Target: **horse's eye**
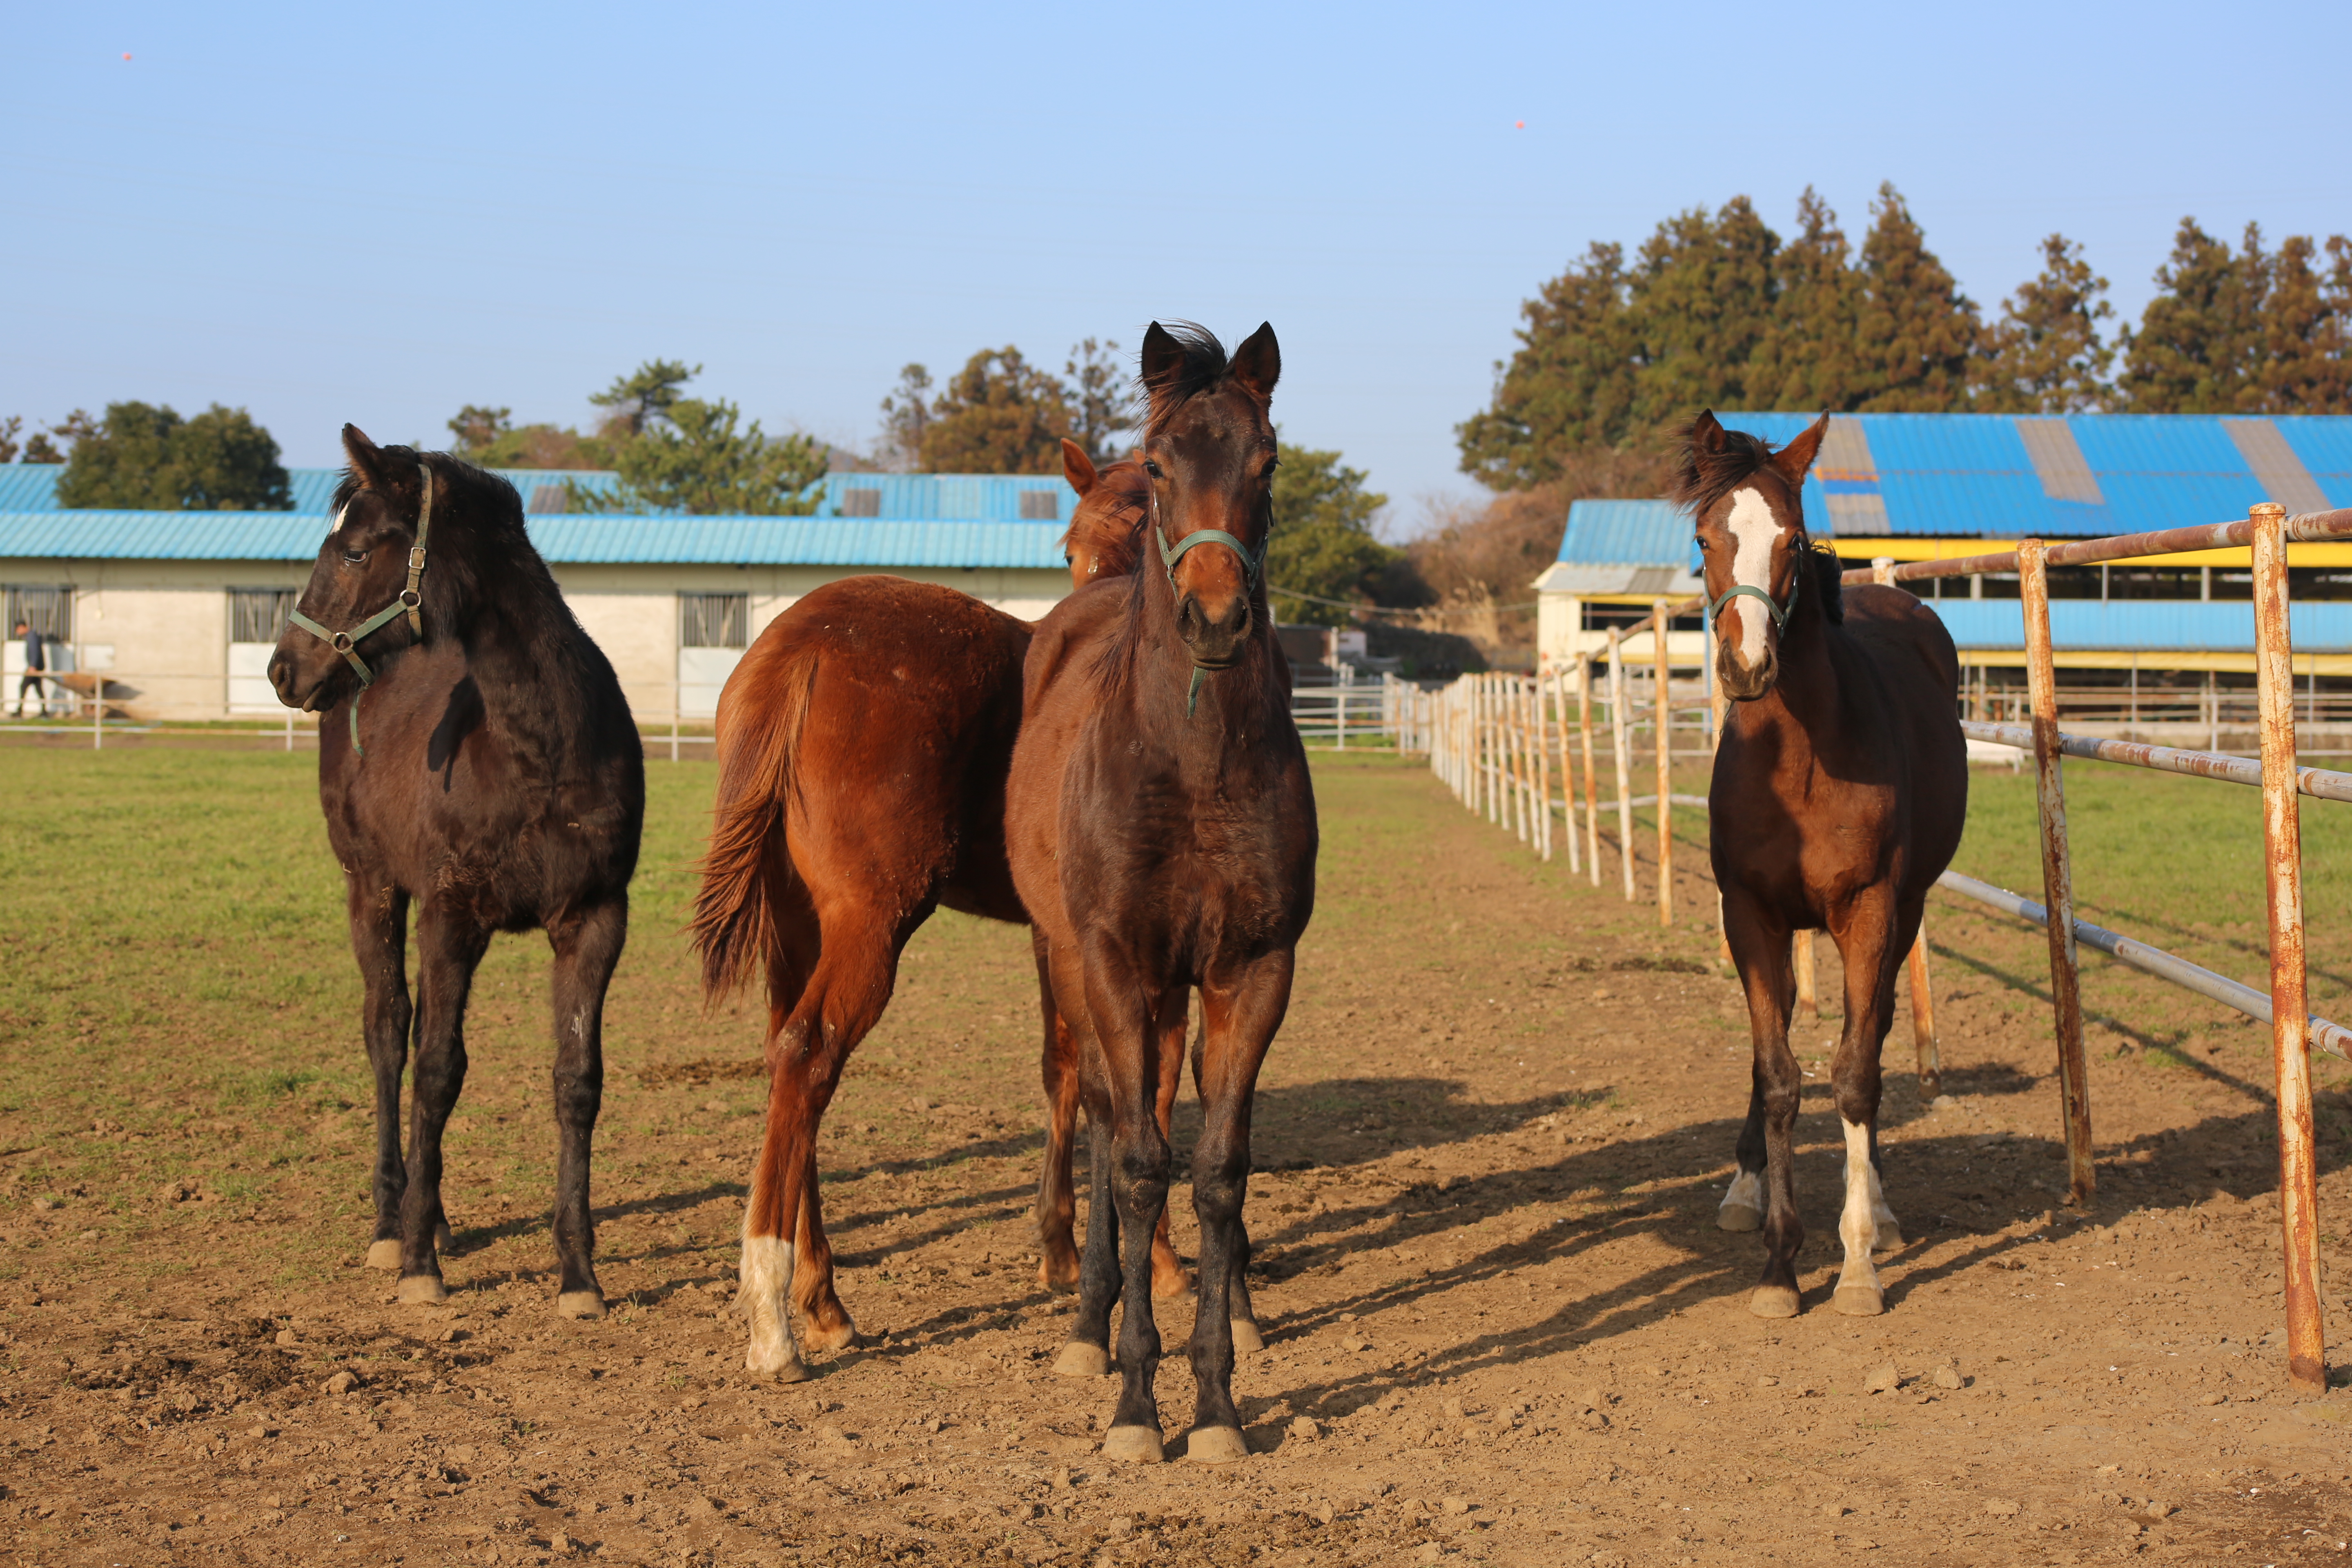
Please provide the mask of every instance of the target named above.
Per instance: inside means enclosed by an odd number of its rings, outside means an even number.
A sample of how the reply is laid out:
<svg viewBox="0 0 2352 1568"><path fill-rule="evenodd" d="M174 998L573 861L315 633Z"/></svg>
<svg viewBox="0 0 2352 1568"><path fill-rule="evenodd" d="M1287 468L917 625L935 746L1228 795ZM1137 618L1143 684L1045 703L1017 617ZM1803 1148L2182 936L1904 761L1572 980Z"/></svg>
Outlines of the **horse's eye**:
<svg viewBox="0 0 2352 1568"><path fill-rule="evenodd" d="M1164 471L1156 461L1147 458L1143 464L1144 470L1154 480L1165 479Z"/></svg>
<svg viewBox="0 0 2352 1568"><path fill-rule="evenodd" d="M1065 558L1066 567L1073 566L1075 563L1073 555L1066 553Z"/></svg>
<svg viewBox="0 0 2352 1568"><path fill-rule="evenodd" d="M363 564L368 558L368 552L354 552L347 551L342 553L342 558L346 563L353 564Z"/></svg>

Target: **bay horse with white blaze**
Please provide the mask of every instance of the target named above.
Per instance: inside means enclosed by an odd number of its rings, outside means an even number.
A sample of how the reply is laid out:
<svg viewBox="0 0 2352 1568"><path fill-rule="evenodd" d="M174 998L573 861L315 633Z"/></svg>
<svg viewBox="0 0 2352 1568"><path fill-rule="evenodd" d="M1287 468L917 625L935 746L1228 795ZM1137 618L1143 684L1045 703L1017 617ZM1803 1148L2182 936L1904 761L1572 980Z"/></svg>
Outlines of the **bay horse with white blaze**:
<svg viewBox="0 0 2352 1568"><path fill-rule="evenodd" d="M1297 943L1311 913L1318 825L1304 752L1289 712L1289 675L1267 612L1264 571L1276 447L1268 404L1281 367L1274 331L1263 325L1230 357L1206 331L1151 325L1142 343L1141 376L1150 403L1142 447L1156 566L1076 591L1041 623L1025 659L1024 722L1008 784L1006 829L1015 882L1036 929L1055 1004L1077 1038L1089 1123L1091 1198L1076 1322L1055 1366L1064 1375L1096 1376L1108 1369L1109 1310L1124 1301L1118 1362L1123 1383L1102 1451L1110 1458L1158 1462L1164 1444L1152 1385L1160 1352L1150 1293L1152 1238L1165 1209L1171 1154L1154 1111L1155 1090L1181 1044L1191 990L1200 990L1204 1025L1192 1063L1204 1116L1192 1166L1200 1235L1197 1308L1190 1348L1198 1396L1187 1454L1214 1463L1247 1454L1231 1390L1237 1335L1257 1336L1244 1280L1249 1245L1243 1225L1255 1076L1286 1010Z"/></svg>
<svg viewBox="0 0 2352 1568"><path fill-rule="evenodd" d="M885 575L842 579L802 597L762 630L723 689L714 726L720 779L693 925L708 998L717 999L760 973L768 994L769 1106L746 1208L740 1272L750 1331L747 1370L785 1383L808 1375L799 1352L839 1349L855 1342L855 1323L837 1294L814 1163L814 1135L850 1056L887 1009L903 947L937 907L1026 925L1005 857L1003 785L1022 714L1021 670L1033 626L951 588ZM1076 1102L1075 1049L1041 970L1042 1061L1049 1119L1038 1209L1042 1283L1066 1290L1076 1281L1070 1162ZM1065 442L1065 474L1081 498L1064 542L1075 585L1132 571L1143 510L1141 469L1131 462L1095 467L1074 443ZM1157 1269L1162 1293L1185 1289L1183 1271L1162 1235ZM1174 1098L1172 1067L1162 1106Z"/></svg>
<svg viewBox="0 0 2352 1568"><path fill-rule="evenodd" d="M363 1030L375 1083L374 1227L369 1266L399 1269L398 1300L428 1303L446 1297L436 1250L449 1240L441 1192L442 1137L467 1069L462 1026L473 974L494 932L544 928L553 951L554 1095L559 1152L553 1224L562 1315L603 1317L590 1208L591 1147L602 1091L601 1010L627 932L627 889L638 854L645 803L641 740L610 664L575 620L526 532L520 500L505 480L451 457L377 446L348 424L341 433L350 468L334 498L334 521L268 667L271 682L286 705L320 713L320 792L331 845L346 875L349 928L364 984ZM414 1033L414 1089L406 1159L402 1153L401 1086ZM408 911L415 903L418 992L413 1009L405 971Z"/></svg>
<svg viewBox="0 0 2352 1568"><path fill-rule="evenodd" d="M1826 928L1843 958L1846 1008L1831 1078L1846 1149L1840 1237L1845 1254L1832 1304L1843 1314L1874 1315L1884 1307L1872 1252L1902 1245L1898 1225L1882 1193L1876 1130L1882 1046L1893 1018L1895 975L1918 932L1926 897L1962 837L1968 790L1965 747L1957 715L1958 654L1940 619L1908 592L1874 584L1842 588L1838 558L1811 543L1801 513L1801 487L1828 426L1826 414L1780 451L1703 413L1685 429L1671 495L1692 510L1714 617L1716 676L1730 698L1709 794L1711 857L1728 940L1748 1000L1754 1052L1749 1108L1737 1150L1738 1170L1717 1213L1722 1229L1764 1231L1767 1257L1750 1310L1766 1318L1794 1316L1801 1305L1793 1263L1804 1234L1795 1206L1792 1132L1803 1077L1786 1037L1793 997L1791 932Z"/></svg>

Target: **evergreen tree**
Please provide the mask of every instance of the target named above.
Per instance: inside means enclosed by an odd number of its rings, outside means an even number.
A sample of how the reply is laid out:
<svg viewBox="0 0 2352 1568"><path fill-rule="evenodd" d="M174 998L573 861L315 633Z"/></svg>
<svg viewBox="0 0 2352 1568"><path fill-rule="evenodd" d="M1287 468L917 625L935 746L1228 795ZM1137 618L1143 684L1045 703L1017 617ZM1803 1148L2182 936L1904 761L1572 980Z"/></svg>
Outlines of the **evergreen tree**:
<svg viewBox="0 0 2352 1568"><path fill-rule="evenodd" d="M1630 307L1622 247L1595 242L1583 258L1541 286L1538 298L1523 302L1517 349L1507 365L1498 361L1490 406L1455 426L1461 469L1494 489L1516 489L1556 480L1573 456L1590 448L1612 447L1624 439L1632 424L1637 335Z"/></svg>
<svg viewBox="0 0 2352 1568"><path fill-rule="evenodd" d="M1863 399L1855 407L1873 412L1959 412L1969 405L1969 373L1981 329L1977 310L1936 256L1925 247L1924 235L1892 183L1880 185L1873 226L1861 247L1862 296L1855 341Z"/></svg>
<svg viewBox="0 0 2352 1568"><path fill-rule="evenodd" d="M215 404L188 420L170 407L132 401L109 405L102 421L78 411L58 428L74 442L58 489L58 502L68 508L121 508L149 510L289 510L291 502L277 442L244 411Z"/></svg>
<svg viewBox="0 0 2352 1568"><path fill-rule="evenodd" d="M931 417L930 403L933 383L926 365L913 362L902 367L898 385L880 403L884 426L874 457L885 470L909 471L920 466L922 443Z"/></svg>
<svg viewBox="0 0 2352 1568"><path fill-rule="evenodd" d="M1066 367L1065 397L1074 415L1070 434L1097 465L1117 459L1121 454L1120 436L1134 427L1135 392L1118 359L1119 343L1088 338L1072 348Z"/></svg>
<svg viewBox="0 0 2352 1568"><path fill-rule="evenodd" d="M2347 338L2352 338L2352 246L2338 235L2326 241L2328 266L2316 266L2319 248L2308 237L2289 237L2279 248L2271 269L2268 293L2262 305L2263 352L2258 364L2262 410L2278 414L2352 414L2352 357L2347 354Z"/></svg>
<svg viewBox="0 0 2352 1568"><path fill-rule="evenodd" d="M701 365L688 367L683 362L646 361L633 373L617 378L604 393L591 395L591 404L610 410L599 433L611 437L636 437L663 417L682 398L682 385L701 374Z"/></svg>
<svg viewBox="0 0 2352 1568"><path fill-rule="evenodd" d="M644 415L639 435L618 445L614 460L623 482L612 491L598 495L570 485L572 505L578 510L611 512L679 511L694 514L809 515L822 494L813 489L829 468L829 449L824 442L802 434L768 437L756 420L739 431L740 408L730 402L677 396Z"/></svg>
<svg viewBox="0 0 2352 1568"><path fill-rule="evenodd" d="M1016 347L979 351L948 383L933 404L920 443L921 466L930 472L1060 474L1063 467L1059 441L1076 424L1064 385L1049 373L1028 363Z"/></svg>
<svg viewBox="0 0 2352 1568"><path fill-rule="evenodd" d="M1402 558L1403 552L1381 543L1372 535L1371 521L1389 498L1366 489L1367 472L1345 466L1339 451L1301 448L1278 441L1272 501L1274 524L1268 545L1265 569L1270 605L1280 622L1345 626L1352 614L1341 605L1370 603L1383 574Z"/></svg>
<svg viewBox="0 0 2352 1568"><path fill-rule="evenodd" d="M0 464L15 463L22 446L18 438L24 421L21 416L12 416L0 420Z"/></svg>
<svg viewBox="0 0 2352 1568"><path fill-rule="evenodd" d="M2131 412L2224 414L2257 411L2262 401L2261 363L2264 335L2262 308L2273 263L2263 248L2258 225L2247 225L2242 253L2237 256L2188 216L2180 223L2170 257L2154 276L2158 291L2145 309L2139 329L2122 333L2124 368L2116 386L2122 407Z"/></svg>
<svg viewBox="0 0 2352 1568"><path fill-rule="evenodd" d="M612 468L617 438L581 435L577 429L542 422L515 427L509 408L467 405L447 423L454 438L451 451L482 467L496 468L595 470ZM617 430L618 419L607 423Z"/></svg>
<svg viewBox="0 0 2352 1568"><path fill-rule="evenodd" d="M1677 420L1702 407L1730 408L1748 405L1746 377L1750 360L1772 327L1779 242L1745 195L1732 197L1716 216L1698 206L1665 221L1643 246L1630 282L1630 305L1640 342L1631 424L1634 428L1654 427Z"/></svg>
<svg viewBox="0 0 2352 1568"><path fill-rule="evenodd" d="M2084 261L2080 245L2053 233L2041 242L2043 269L2002 304L2000 321L1986 332L1977 376L1976 407L1984 412L2065 414L2095 410L2112 395L2105 378L2116 351L2101 340L2097 322L2114 314L2104 297L2109 285Z"/></svg>
<svg viewBox="0 0 2352 1568"><path fill-rule="evenodd" d="M1852 411L1863 398L1861 369L1854 358L1863 283L1852 263L1848 240L1830 206L1809 186L1799 198L1797 236L1780 249L1776 262L1778 286L1771 322L1754 353L1746 374L1745 405L1758 410Z"/></svg>

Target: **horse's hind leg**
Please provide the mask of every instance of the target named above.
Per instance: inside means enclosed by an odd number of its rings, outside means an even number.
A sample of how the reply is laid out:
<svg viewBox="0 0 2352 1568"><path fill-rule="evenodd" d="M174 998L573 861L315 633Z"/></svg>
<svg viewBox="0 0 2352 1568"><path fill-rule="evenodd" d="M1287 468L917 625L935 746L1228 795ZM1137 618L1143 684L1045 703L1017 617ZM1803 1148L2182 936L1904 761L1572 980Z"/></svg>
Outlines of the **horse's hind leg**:
<svg viewBox="0 0 2352 1568"><path fill-rule="evenodd" d="M1793 1317L1801 1306L1793 1263L1804 1236L1794 1196L1793 1127L1801 1094L1802 1076L1786 1038L1793 993L1789 935L1735 885L1725 892L1725 924L1748 1006L1754 1056L1748 1122L1739 1144L1742 1172L1760 1153L1766 1258L1759 1280L1749 1300L1754 1314L1769 1318Z"/></svg>
<svg viewBox="0 0 2352 1568"><path fill-rule="evenodd" d="M1118 1258L1119 1226L1111 1190L1111 1115L1108 1096L1098 1084L1083 1086L1088 1125L1089 1180L1088 1223L1078 1282L1078 1302L1071 1334L1057 1356L1053 1369L1057 1375L1071 1377L1101 1377L1109 1368L1109 1313L1122 1292Z"/></svg>
<svg viewBox="0 0 2352 1568"><path fill-rule="evenodd" d="M1154 1107L1155 1118L1163 1142L1171 1139L1173 1106L1181 1084L1190 1008L1189 994L1169 1020L1163 1020ZM1153 1298L1174 1307L1189 1304L1193 1295L1192 1283L1173 1247L1170 1226L1170 1207L1164 1206L1153 1237Z"/></svg>
<svg viewBox="0 0 2352 1568"><path fill-rule="evenodd" d="M442 1137L460 1092L467 1064L463 1037L463 1021L473 973L488 946L488 933L463 915L456 915L429 900L421 907L417 929L420 994L414 1067L407 1185L403 1197L400 1271L396 1295L403 1304L436 1302L447 1297L436 1254L436 1229L441 1224Z"/></svg>
<svg viewBox="0 0 2352 1568"><path fill-rule="evenodd" d="M372 1183L375 1216L365 1263L373 1268L397 1269L401 1264L400 1213L406 1183L401 1110L402 1089L414 1014L404 969L408 894L373 877L354 873L348 883L348 911L352 945L363 982L363 1035L374 1084L376 1149Z"/></svg>
<svg viewBox="0 0 2352 1568"><path fill-rule="evenodd" d="M1884 1293L1872 1257L1874 1250L1900 1246L1900 1229L1885 1198L1878 1171L1876 1124L1881 1099L1881 1050L1892 1021L1895 976L1917 924L1917 910L1904 920L1887 892L1874 889L1849 909L1837 934L1846 976L1846 1019L1832 1068L1833 1089L1844 1136L1845 1163L1840 1232L1844 1258L1832 1301L1838 1311L1850 1315L1876 1315L1884 1310Z"/></svg>
<svg viewBox="0 0 2352 1568"><path fill-rule="evenodd" d="M836 1293L832 1249L823 1226L818 1179L812 1143L803 1173L803 1196L800 1210L793 1296L800 1344L812 1351L836 1351L853 1346L858 1339L856 1324Z"/></svg>
<svg viewBox="0 0 2352 1568"><path fill-rule="evenodd" d="M1751 1092L1747 1114L1736 1145L1737 1169L1720 1204L1717 1219L1717 1229L1738 1233L1752 1232L1761 1228L1766 1206L1765 1181L1766 1157L1764 1082L1760 1063L1751 1059Z"/></svg>
<svg viewBox="0 0 2352 1568"><path fill-rule="evenodd" d="M606 1311L594 1268L591 1188L593 1135L602 1102L601 1016L609 983L626 938L627 907L625 894L581 912L549 931L554 956L552 994L557 1047L552 1070L554 1108L559 1134L559 1157L553 1230L560 1276L557 1311L567 1318L598 1319Z"/></svg>

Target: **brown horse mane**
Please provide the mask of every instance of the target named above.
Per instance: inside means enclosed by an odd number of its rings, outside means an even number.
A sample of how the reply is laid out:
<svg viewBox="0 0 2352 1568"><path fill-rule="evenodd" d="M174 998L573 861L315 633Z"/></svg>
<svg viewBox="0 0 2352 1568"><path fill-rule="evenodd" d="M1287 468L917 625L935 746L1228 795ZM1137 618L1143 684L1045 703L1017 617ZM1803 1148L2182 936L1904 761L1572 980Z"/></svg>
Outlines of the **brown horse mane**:
<svg viewBox="0 0 2352 1568"><path fill-rule="evenodd" d="M1081 542L1090 547L1103 565L1103 575L1118 577L1134 574L1142 557L1141 530L1147 508L1150 483L1139 458L1129 458L1105 465L1097 472L1096 487L1078 504L1061 542L1066 553Z"/></svg>
<svg viewBox="0 0 2352 1568"><path fill-rule="evenodd" d="M1702 413L1676 431L1678 448L1666 498L1685 507L1694 518L1768 466L1777 448L1769 441L1748 432L1720 428L1722 447L1705 450L1697 437L1702 421L1711 417ZM1843 563L1829 547L1811 540L1803 520L1801 497L1792 492L1790 504L1797 515L1797 548L1806 552L1817 592L1814 597L1832 624L1843 623Z"/></svg>
<svg viewBox="0 0 2352 1568"><path fill-rule="evenodd" d="M1196 322L1173 321L1160 324L1182 351L1178 363L1144 384L1150 404L1145 430L1147 437L1159 434L1175 412L1192 398L1213 390L1227 379L1231 367L1227 351L1211 331Z"/></svg>

